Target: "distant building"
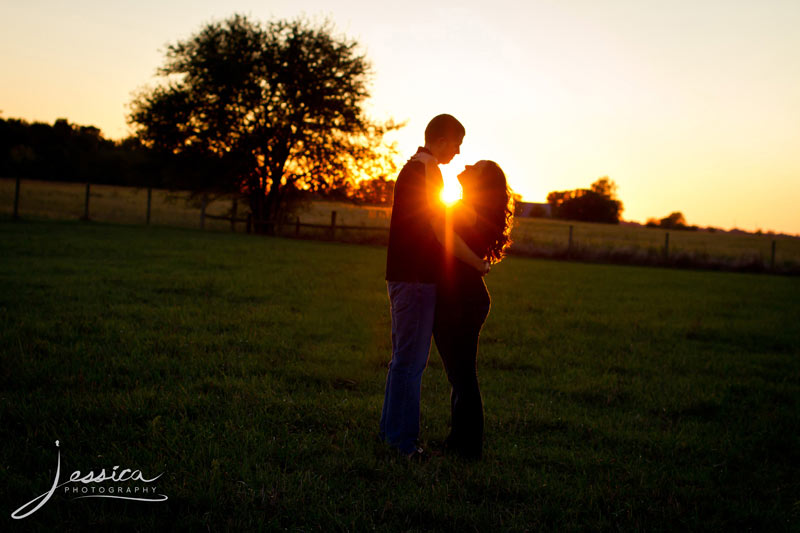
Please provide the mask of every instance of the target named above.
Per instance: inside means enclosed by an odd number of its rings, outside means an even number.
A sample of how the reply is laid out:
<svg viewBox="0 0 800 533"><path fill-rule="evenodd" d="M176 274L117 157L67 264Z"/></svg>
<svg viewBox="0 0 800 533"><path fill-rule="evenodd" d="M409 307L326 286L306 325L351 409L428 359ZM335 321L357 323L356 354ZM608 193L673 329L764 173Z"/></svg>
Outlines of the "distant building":
<svg viewBox="0 0 800 533"><path fill-rule="evenodd" d="M524 217L551 217L551 207L549 203L518 202L515 203L515 216Z"/></svg>

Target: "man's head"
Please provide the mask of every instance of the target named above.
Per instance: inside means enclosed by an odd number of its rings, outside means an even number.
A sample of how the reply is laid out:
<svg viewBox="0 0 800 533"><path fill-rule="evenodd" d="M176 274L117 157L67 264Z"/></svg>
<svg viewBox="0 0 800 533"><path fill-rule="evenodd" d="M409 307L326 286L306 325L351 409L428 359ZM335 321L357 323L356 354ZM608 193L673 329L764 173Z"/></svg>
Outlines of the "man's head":
<svg viewBox="0 0 800 533"><path fill-rule="evenodd" d="M460 153L460 148L465 132L464 126L454 117L448 114L442 114L433 118L428 124L425 130L425 147L430 150L437 159L440 164L448 164L454 156Z"/></svg>

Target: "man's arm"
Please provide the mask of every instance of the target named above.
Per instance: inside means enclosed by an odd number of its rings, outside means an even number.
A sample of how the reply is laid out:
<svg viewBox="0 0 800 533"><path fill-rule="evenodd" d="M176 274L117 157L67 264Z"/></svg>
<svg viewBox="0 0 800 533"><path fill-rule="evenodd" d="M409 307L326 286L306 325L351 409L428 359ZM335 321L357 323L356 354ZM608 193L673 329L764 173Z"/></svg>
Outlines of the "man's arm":
<svg viewBox="0 0 800 533"><path fill-rule="evenodd" d="M425 173L426 196L430 213L431 213L430 222L435 235L446 251L458 259L471 266L483 275L487 274L490 267L489 263L476 255L466 244L457 232L453 231L452 220L448 223L446 212L439 196L440 192L438 185L441 175L437 165L431 162L425 162Z"/></svg>

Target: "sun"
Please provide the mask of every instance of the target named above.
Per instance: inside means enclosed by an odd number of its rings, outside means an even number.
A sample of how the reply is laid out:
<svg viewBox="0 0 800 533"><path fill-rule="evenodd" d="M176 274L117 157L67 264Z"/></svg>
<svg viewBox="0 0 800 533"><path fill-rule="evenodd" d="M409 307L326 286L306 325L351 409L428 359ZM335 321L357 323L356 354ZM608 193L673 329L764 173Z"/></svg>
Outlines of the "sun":
<svg viewBox="0 0 800 533"><path fill-rule="evenodd" d="M446 205L451 205L461 199L462 193L461 187L457 180L449 180L445 179L443 188L440 194L440 200Z"/></svg>

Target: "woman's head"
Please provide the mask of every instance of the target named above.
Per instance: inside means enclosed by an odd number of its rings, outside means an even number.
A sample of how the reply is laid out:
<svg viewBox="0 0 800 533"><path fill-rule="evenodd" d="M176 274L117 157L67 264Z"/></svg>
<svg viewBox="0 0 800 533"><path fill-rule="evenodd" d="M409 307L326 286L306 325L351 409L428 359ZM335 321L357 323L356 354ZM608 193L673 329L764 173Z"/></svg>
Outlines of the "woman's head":
<svg viewBox="0 0 800 533"><path fill-rule="evenodd" d="M486 243L485 259L493 263L499 262L504 256L507 249L511 245L510 233L513 220L513 197L504 173L500 167L494 161L482 160L468 167L457 177L462 186L462 195L463 201L469 204L475 209L477 216L476 227Z"/></svg>

